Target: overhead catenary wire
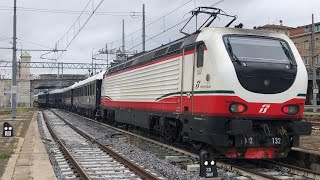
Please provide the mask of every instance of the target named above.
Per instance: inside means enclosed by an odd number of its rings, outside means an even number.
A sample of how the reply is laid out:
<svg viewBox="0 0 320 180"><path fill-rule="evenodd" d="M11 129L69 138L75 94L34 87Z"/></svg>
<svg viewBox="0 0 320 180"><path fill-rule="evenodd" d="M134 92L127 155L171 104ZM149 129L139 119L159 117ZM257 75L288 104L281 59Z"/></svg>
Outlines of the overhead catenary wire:
<svg viewBox="0 0 320 180"><path fill-rule="evenodd" d="M168 31L172 29L189 20L189 18L187 18L182 21L172 26L167 29L163 28L165 29L161 32L151 37L147 36L150 37L145 41L147 42L151 40L159 44L161 44L161 43L155 40L155 38ZM192 0L183 4L177 8L172 11L171 11L163 16L148 24L147 26L149 26L158 21L163 19L167 16L171 14L177 10L191 2ZM215 6L223 2L225 0L221 0L211 5L211 7ZM128 50L130 50L134 49L139 46L143 44L142 43L138 43L140 44L135 45ZM142 29L139 29L125 36L126 37L131 35L141 30ZM114 41L110 43L119 42L119 40L118 40ZM115 59L114 57L111 61Z"/></svg>
<svg viewBox="0 0 320 180"><path fill-rule="evenodd" d="M225 1L223 0L219 0L221 1L218 1L210 6L211 7L213 7Z"/></svg>
<svg viewBox="0 0 320 180"><path fill-rule="evenodd" d="M163 43L159 43L161 42L154 40L156 39L150 39L152 40L158 44L161 45ZM150 36L146 35L146 37L152 38Z"/></svg>
<svg viewBox="0 0 320 180"><path fill-rule="evenodd" d="M152 37L148 36L146 36L150 38L146 39L146 42L150 41L151 40L152 40L157 43L160 44L161 44L161 43L153 39L159 36L164 33L165 33L174 28L180 25L190 19L188 18L187 18L174 25L153 36ZM143 44L141 43L135 45L129 49L127 50L129 51L134 49L135 48L140 46L141 45ZM112 57L114 58L110 59L110 63L111 62L116 59L116 57Z"/></svg>
<svg viewBox="0 0 320 180"><path fill-rule="evenodd" d="M13 38L0 38L0 41L5 41Z"/></svg>
<svg viewBox="0 0 320 180"><path fill-rule="evenodd" d="M48 46L42 45L38 43L33 42L26 40L25 40L18 38L18 40L23 42L35 45L45 48L49 49L53 49L53 48Z"/></svg>
<svg viewBox="0 0 320 180"><path fill-rule="evenodd" d="M188 20L190 19L188 18L187 18L182 21L172 26L165 30L164 30L161 32L153 36L146 40L146 42L147 42L153 39L166 32L174 28L187 21ZM136 45L135 46L130 48L129 50L131 50L143 44L141 43L140 43Z"/></svg>
<svg viewBox="0 0 320 180"><path fill-rule="evenodd" d="M167 29L165 29L159 33L147 39L146 42L150 41L151 40L155 41L157 43L162 44L154 39L155 38L168 31L180 25L188 20L190 18L187 18L182 21L172 26ZM153 21L146 25L146 27L151 25L158 21L162 20L162 19L171 14L179 9L183 7L193 1L191 0L181 5L173 10L169 12L157 19ZM128 50L128 51L132 50L137 47L138 47L143 44L141 43L138 44L133 46ZM131 33L126 35L125 37L127 37L143 29L141 28ZM106 44L112 44L118 42L120 42L120 40L116 40L108 43ZM114 57L110 59L110 62L116 59L116 57Z"/></svg>
<svg viewBox="0 0 320 180"><path fill-rule="evenodd" d="M160 17L153 21L147 24L145 27L148 27L153 24L161 20L167 16L171 14L180 9L188 4L194 0L190 0L188 1L183 4L179 6L173 10ZM126 35L125 34L125 38L141 31L143 29L142 28L135 30L136 31L130 33ZM120 42L120 39L116 40L106 43L108 44L112 44L118 42Z"/></svg>
<svg viewBox="0 0 320 180"><path fill-rule="evenodd" d="M93 15L101 5L104 1L105 0L101 0L97 6L93 10L89 17L87 19L79 29L73 37L70 42L68 42L66 47L63 49L66 50L70 46L73 41L78 35L89 21ZM59 39L56 44L58 44L64 37L68 35L68 34L72 29L73 27L74 29L75 24L79 21L82 14L80 14L76 21L73 24L69 29L62 37L62 38ZM87 8L92 0L90 0L87 4L82 12L84 12ZM58 56L57 60L63 55L65 51L61 51L63 52Z"/></svg>
<svg viewBox="0 0 320 180"><path fill-rule="evenodd" d="M188 18L185 19L174 25L165 30L164 30L161 32L147 39L146 38L146 42L151 41L149 40L154 40L154 38L155 38L162 34L167 32L172 29L182 24L183 23L184 23L190 19ZM141 43L138 44L134 46L127 50L129 51L135 48L140 46L141 45L143 44ZM114 57L110 59L109 62L111 62L117 58L115 57Z"/></svg>
<svg viewBox="0 0 320 180"><path fill-rule="evenodd" d="M72 29L79 20L82 15L89 5L92 0L89 0L85 7L76 20L71 26L65 34L59 39L57 43L63 39Z"/></svg>
<svg viewBox="0 0 320 180"><path fill-rule="evenodd" d="M50 9L32 8L18 7L17 9L20 11L28 12L41 13L46 13L65 14L90 14L93 12L89 11L78 11L72 10L54 9ZM119 16L132 16L141 14L141 12L129 11L131 12L119 11L121 12L113 11L98 11L100 12L96 12L95 15L100 15ZM0 6L0 10L4 10L4 11L13 9L12 7L4 6ZM6 8L1 8L1 7L5 7Z"/></svg>

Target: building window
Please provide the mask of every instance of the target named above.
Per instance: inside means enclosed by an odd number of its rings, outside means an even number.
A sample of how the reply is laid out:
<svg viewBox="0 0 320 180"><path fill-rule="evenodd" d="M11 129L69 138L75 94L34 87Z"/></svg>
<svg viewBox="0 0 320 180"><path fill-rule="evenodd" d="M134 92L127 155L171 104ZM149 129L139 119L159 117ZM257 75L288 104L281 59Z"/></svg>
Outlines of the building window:
<svg viewBox="0 0 320 180"><path fill-rule="evenodd" d="M318 25L315 27L315 31L320 31L320 25Z"/></svg>
<svg viewBox="0 0 320 180"><path fill-rule="evenodd" d="M309 27L307 27L309 26L305 27L305 33L308 33L309 31Z"/></svg>
<svg viewBox="0 0 320 180"><path fill-rule="evenodd" d="M309 49L309 41L307 40L305 41L304 42L304 49L307 49L305 50Z"/></svg>
<svg viewBox="0 0 320 180"><path fill-rule="evenodd" d="M320 48L320 39L318 38L316 38L315 46L316 48Z"/></svg>
<svg viewBox="0 0 320 180"><path fill-rule="evenodd" d="M304 57L304 61L305 65L308 65L309 63L309 58L308 57Z"/></svg>

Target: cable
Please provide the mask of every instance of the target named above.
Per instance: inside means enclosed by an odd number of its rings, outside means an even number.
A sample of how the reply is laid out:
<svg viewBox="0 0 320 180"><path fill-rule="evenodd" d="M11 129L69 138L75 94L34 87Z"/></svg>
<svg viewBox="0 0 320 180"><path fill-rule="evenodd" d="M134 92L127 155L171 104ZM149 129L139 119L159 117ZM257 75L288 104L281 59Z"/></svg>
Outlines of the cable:
<svg viewBox="0 0 320 180"><path fill-rule="evenodd" d="M82 30L89 21L93 15L101 5L104 1L105 0L101 0L99 4L97 6L92 12L92 13L80 28L71 40L67 45L66 48L63 49L66 50L77 36ZM68 33L77 22L80 18L80 16L83 14L81 14L75 22L68 31L63 37L67 34L68 34ZM57 60L63 55L65 51L61 51L63 52L58 56ZM92 0L90 0L83 11L84 11ZM63 38L61 38L57 43L62 39Z"/></svg>
<svg viewBox="0 0 320 180"><path fill-rule="evenodd" d="M8 40L13 38L0 38L0 41L3 41Z"/></svg>
<svg viewBox="0 0 320 180"><path fill-rule="evenodd" d="M18 40L28 43L36 45L44 48L53 49L53 48L46 46L36 43L29 41L21 39L18 38Z"/></svg>
<svg viewBox="0 0 320 180"><path fill-rule="evenodd" d="M153 39L160 35L174 28L187 21L190 18L188 18L184 20L165 30L164 30L161 32L152 37L151 37L144 42L147 42L153 40L158 43L160 44L162 44L158 42ZM166 14L159 18L146 25L147 28L149 26L160 20L176 11L181 8L190 3L193 0L189 0L189 1L181 5L175 9ZM143 29L141 28L131 33L126 35L125 37L127 37ZM138 44L132 47L127 51L129 51L143 44L141 43ZM108 43L106 44L111 44L122 41L119 39ZM111 60L110 58L110 62L114 60L116 58L112 58ZM137 37L135 40L138 39Z"/></svg>
<svg viewBox="0 0 320 180"><path fill-rule="evenodd" d="M175 9L166 14L155 20L146 25L145 27L147 27L151 25L160 20L176 11L181 8L193 1L194 0L190 0L185 3L181 5ZM139 29L133 32L126 35L124 36L127 37L138 32L142 30L142 28ZM114 43L121 40L119 39L111 42L106 43L108 44Z"/></svg>
<svg viewBox="0 0 320 180"><path fill-rule="evenodd" d="M221 0L211 5L210 7L213 7L223 2L225 0Z"/></svg>
<svg viewBox="0 0 320 180"><path fill-rule="evenodd" d="M161 32L157 34L146 40L146 42L147 42L153 39L166 32L174 28L187 21L188 20L190 19L188 18L186 19L185 19L182 21L172 26L166 30L164 30ZM139 44L129 49L130 50L131 50L141 45L142 43Z"/></svg>
<svg viewBox="0 0 320 180"><path fill-rule="evenodd" d="M165 17L171 14L181 8L193 1L194 0L189 0L189 1L183 4L170 12L159 18L146 25L146 27L147 27L151 25Z"/></svg>
<svg viewBox="0 0 320 180"><path fill-rule="evenodd" d="M163 44L153 39L152 40L160 45L161 45ZM146 37L152 38L150 36L146 35Z"/></svg>
<svg viewBox="0 0 320 180"><path fill-rule="evenodd" d="M70 31L78 21L79 20L81 16L87 8L92 0L89 0L85 7L81 13L76 20L69 29L62 37L62 38L59 39L57 43L58 45L58 42L62 40Z"/></svg>
<svg viewBox="0 0 320 180"><path fill-rule="evenodd" d="M66 10L50 9L46 9L32 8L18 7L17 10L22 11L31 12L48 13L53 13L70 14L90 14L93 12L89 11L82 11ZM141 14L141 12L115 12L109 11L111 12L103 11L101 12L96 12L96 15L104 15L127 16L132 16L136 14ZM13 8L11 7L4 6L0 6L1 7L7 7L5 8L0 8L0 10L13 10Z"/></svg>

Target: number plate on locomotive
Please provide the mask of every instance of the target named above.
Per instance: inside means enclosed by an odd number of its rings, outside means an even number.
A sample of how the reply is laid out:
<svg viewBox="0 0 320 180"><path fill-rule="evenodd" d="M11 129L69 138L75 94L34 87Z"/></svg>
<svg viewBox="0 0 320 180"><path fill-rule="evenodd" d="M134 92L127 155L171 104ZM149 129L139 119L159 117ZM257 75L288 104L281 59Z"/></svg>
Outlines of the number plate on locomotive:
<svg viewBox="0 0 320 180"><path fill-rule="evenodd" d="M281 145L282 141L282 139L278 137L273 137L272 139L272 143L275 145Z"/></svg>

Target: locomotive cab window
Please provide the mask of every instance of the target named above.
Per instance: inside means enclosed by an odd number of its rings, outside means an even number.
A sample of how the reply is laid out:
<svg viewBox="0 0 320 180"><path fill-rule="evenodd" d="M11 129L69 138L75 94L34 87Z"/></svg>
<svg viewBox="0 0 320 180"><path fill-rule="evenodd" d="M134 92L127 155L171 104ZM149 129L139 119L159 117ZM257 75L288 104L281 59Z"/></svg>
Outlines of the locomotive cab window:
<svg viewBox="0 0 320 180"><path fill-rule="evenodd" d="M204 44L201 44L197 46L197 68L199 68L203 67L204 56L204 52L205 46Z"/></svg>
<svg viewBox="0 0 320 180"><path fill-rule="evenodd" d="M272 38L268 38L256 36L225 36L224 39L226 47L229 53L232 60L235 61L257 62L270 63L275 63L294 64L294 57L288 44L284 40L280 39Z"/></svg>

